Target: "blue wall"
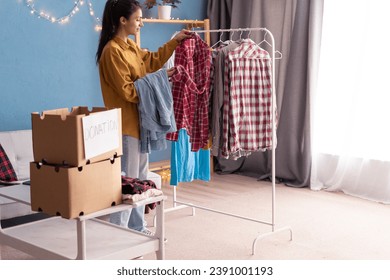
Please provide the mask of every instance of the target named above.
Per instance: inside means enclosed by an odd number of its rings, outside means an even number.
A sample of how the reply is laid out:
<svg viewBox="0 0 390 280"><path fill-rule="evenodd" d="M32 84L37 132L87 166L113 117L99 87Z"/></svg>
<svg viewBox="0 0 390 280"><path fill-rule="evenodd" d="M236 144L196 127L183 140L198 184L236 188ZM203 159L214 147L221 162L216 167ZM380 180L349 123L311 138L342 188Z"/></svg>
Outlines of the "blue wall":
<svg viewBox="0 0 390 280"><path fill-rule="evenodd" d="M0 111L0 131L5 131L31 128L30 112L76 106L103 106L97 67L95 63L95 56L99 35L94 29L94 18L90 16L86 0L84 4L76 14L65 24L52 23L32 15L24 0L2 0L0 7ZM167 25L145 24L142 34L142 46L154 50L169 39L173 32L183 27L176 25ZM202 19L206 17L207 0L183 0L178 9L173 9L173 18ZM58 17L64 16L70 12L74 4L74 0L34 0L35 8ZM96 14L99 18L102 14L105 1L101 0L91 0ZM151 154L151 161L170 159L166 151ZM157 6L151 10L144 11L145 14L151 12L155 18Z"/></svg>

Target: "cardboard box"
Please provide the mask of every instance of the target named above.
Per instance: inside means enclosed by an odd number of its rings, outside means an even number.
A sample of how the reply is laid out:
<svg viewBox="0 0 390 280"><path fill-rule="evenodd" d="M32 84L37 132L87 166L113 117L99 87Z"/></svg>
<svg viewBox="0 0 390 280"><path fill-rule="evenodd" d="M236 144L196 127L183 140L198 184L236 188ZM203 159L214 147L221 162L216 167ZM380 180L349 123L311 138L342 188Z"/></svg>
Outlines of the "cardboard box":
<svg viewBox="0 0 390 280"><path fill-rule="evenodd" d="M50 215L55 215L70 219L87 214L122 203L121 170L120 157L113 160L107 160L86 165L82 167L61 167L50 165L44 165L34 162L30 162L31 207L33 211L43 212Z"/></svg>
<svg viewBox="0 0 390 280"><path fill-rule="evenodd" d="M32 133L34 161L51 164L61 164L73 166L82 166L88 163L92 163L122 155L122 138L121 109L111 109L95 107L90 112L88 107L73 107L71 111L66 108L44 111L42 113L34 112L31 114L32 120Z"/></svg>

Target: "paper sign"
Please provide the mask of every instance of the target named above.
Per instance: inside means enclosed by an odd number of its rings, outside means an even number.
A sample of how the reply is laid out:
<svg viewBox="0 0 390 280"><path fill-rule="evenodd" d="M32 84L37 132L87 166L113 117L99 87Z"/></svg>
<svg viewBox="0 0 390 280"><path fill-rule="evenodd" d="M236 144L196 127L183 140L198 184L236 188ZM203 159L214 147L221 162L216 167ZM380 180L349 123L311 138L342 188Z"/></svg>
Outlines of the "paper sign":
<svg viewBox="0 0 390 280"><path fill-rule="evenodd" d="M119 148L119 135L122 135L119 131L118 109L114 109L110 110L92 114L88 116L82 118L83 134L84 142L85 158L89 159L99 155L110 151Z"/></svg>

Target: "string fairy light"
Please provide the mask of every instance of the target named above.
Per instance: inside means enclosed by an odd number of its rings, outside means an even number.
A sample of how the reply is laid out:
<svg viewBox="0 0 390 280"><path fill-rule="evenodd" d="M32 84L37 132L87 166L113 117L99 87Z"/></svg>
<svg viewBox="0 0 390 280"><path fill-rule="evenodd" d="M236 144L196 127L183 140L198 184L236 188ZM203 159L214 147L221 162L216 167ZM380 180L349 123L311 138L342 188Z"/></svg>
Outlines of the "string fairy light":
<svg viewBox="0 0 390 280"><path fill-rule="evenodd" d="M78 0L74 3L73 7L67 15L62 16L58 18L49 14L49 13L42 10L38 11L35 7L35 1L33 0L24 0L28 8L29 6L30 12L31 14L43 19L44 19L52 23L61 23L59 24L68 23L70 19L70 18L74 16L79 10L79 6L83 5L84 4L84 0Z"/></svg>
<svg viewBox="0 0 390 280"><path fill-rule="evenodd" d="M89 0L88 1L88 3L89 13L92 18L94 18L95 24L95 31L100 31L102 29L101 24L101 20L100 18L95 16L95 12L93 8L92 2Z"/></svg>
<svg viewBox="0 0 390 280"><path fill-rule="evenodd" d="M52 23L56 23L63 24L68 23L72 17L76 15L80 10L80 7L85 4L85 0L76 0L73 5L72 9L65 15L60 17L56 17L43 10L37 10L35 7L35 0L25 0L25 2L26 6L30 9L30 13L38 18L46 20ZM91 0L87 0L88 4L89 12L90 16L94 19L95 25L95 30L100 32L101 28L101 20L100 18L95 16L95 13Z"/></svg>

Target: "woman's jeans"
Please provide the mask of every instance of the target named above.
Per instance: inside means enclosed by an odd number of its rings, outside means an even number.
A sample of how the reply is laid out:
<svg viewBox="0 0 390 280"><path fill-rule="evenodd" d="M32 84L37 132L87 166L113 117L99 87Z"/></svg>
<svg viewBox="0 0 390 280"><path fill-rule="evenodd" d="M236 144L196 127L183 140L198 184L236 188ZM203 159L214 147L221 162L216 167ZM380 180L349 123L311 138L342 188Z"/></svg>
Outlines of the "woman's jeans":
<svg viewBox="0 0 390 280"><path fill-rule="evenodd" d="M148 153L140 153L140 140L126 135L123 135L122 139L123 153L121 160L122 171L127 177L136 178L143 180L147 179L148 169ZM136 208L135 208L111 214L110 217L110 222L119 225L123 227L127 227L139 231L144 231L146 223L144 218L145 206L141 206Z"/></svg>

